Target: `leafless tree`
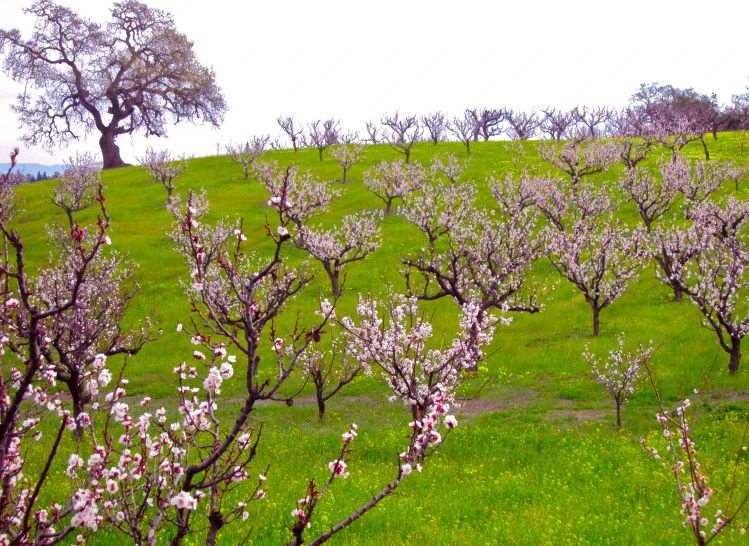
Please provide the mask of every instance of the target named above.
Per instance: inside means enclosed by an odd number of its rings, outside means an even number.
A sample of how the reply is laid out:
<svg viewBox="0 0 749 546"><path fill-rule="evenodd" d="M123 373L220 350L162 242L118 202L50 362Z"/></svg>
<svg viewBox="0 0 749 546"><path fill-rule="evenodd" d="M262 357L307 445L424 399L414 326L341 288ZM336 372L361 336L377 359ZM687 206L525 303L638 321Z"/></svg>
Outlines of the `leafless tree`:
<svg viewBox="0 0 749 546"><path fill-rule="evenodd" d="M393 116L385 115L381 120L382 125L386 128L384 131L384 140L397 152L405 155L406 164L410 162L410 158L413 146L418 142L422 135L422 129L416 115L410 115L402 117L402 119L397 112Z"/></svg>
<svg viewBox="0 0 749 546"><path fill-rule="evenodd" d="M282 142L281 137L276 137L269 142L269 146L271 150L278 151L287 149L287 146Z"/></svg>
<svg viewBox="0 0 749 546"><path fill-rule="evenodd" d="M338 134L338 143L349 145L355 144L359 144L361 141L360 134L358 130L349 130L345 132L339 131Z"/></svg>
<svg viewBox="0 0 749 546"><path fill-rule="evenodd" d="M294 152L297 152L299 146L300 140L303 140L304 131L304 127L300 126L299 128L295 127L294 117L285 117L287 118L281 117L277 118L277 122L284 132L287 134L291 141Z"/></svg>
<svg viewBox="0 0 749 546"><path fill-rule="evenodd" d="M571 111L558 110L549 107L545 109L541 109L544 115L539 127L542 133L548 136L549 139L554 140L559 143L566 134L568 130L574 123Z"/></svg>
<svg viewBox="0 0 749 546"><path fill-rule="evenodd" d="M501 135L503 131L500 125L504 119L504 113L502 110L481 108L479 109L465 109L465 118L471 120L475 132L473 136L474 143L481 136L484 141L488 141L491 137Z"/></svg>
<svg viewBox="0 0 749 546"><path fill-rule="evenodd" d="M308 130L308 136L310 143L318 149L320 162L323 162L323 153L326 148L339 142L339 134L340 130L338 127L339 121L331 118L326 120L318 120L307 124Z"/></svg>
<svg viewBox="0 0 749 546"><path fill-rule="evenodd" d="M421 118L423 126L427 128L430 138L434 145L437 145L443 139L448 128L448 119L446 115L439 111L423 116Z"/></svg>
<svg viewBox="0 0 749 546"><path fill-rule="evenodd" d="M584 106L581 108L576 106L572 111L572 117L577 124L585 128L588 138L599 138L605 136L607 126L613 114L612 110L606 106L589 107Z"/></svg>
<svg viewBox="0 0 749 546"><path fill-rule="evenodd" d="M527 112L521 111L505 110L504 119L510 126L508 133L513 140L531 140L535 135L537 130L541 124L541 120L535 111Z"/></svg>
<svg viewBox="0 0 749 546"><path fill-rule="evenodd" d="M472 116L467 114L462 118L455 117L447 127L448 131L454 135L466 148L467 155L470 155L470 149L471 141L475 140L475 136L477 133L477 129Z"/></svg>
<svg viewBox="0 0 749 546"><path fill-rule="evenodd" d="M379 125L372 121L366 122L366 127L368 135L368 139L371 144L379 144L383 139L382 133L382 129Z"/></svg>
<svg viewBox="0 0 749 546"><path fill-rule="evenodd" d="M19 30L0 30L0 51L6 52L4 71L11 78L26 85L13 109L22 125L28 129L23 140L33 144L43 144L50 148L61 146L95 131L100 134L99 142L105 169L124 166L116 140L121 135L141 132L148 136L165 136L169 119L175 122L202 120L217 127L222 123L227 107L212 69L199 63L190 40L176 29L171 15L167 12L133 0L115 3L111 9L111 21L105 26L80 16L72 10L48 0L37 0L23 12L34 16L34 31L30 39L24 39Z"/></svg>

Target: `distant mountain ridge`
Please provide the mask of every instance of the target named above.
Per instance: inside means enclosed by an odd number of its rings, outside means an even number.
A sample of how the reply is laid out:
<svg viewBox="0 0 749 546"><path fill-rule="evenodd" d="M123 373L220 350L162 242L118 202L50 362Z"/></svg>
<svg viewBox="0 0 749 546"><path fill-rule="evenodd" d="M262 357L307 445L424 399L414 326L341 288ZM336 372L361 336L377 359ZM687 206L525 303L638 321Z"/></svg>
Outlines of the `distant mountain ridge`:
<svg viewBox="0 0 749 546"><path fill-rule="evenodd" d="M35 176L39 173L45 173L52 178L55 172L63 172L65 169L65 165L60 164L52 165L45 165L34 163L27 163L19 162L13 171L21 172L25 174L29 174ZM0 163L0 173L5 173L10 167L10 163L4 162L6 163Z"/></svg>

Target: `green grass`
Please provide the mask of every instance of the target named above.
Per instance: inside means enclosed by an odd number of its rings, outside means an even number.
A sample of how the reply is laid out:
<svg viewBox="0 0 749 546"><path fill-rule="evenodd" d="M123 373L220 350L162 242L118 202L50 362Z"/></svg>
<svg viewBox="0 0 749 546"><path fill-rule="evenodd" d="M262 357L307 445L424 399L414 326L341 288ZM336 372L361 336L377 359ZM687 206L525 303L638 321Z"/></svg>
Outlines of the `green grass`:
<svg viewBox="0 0 749 546"><path fill-rule="evenodd" d="M613 403L594 381L581 353L588 342L599 355L615 344L619 332L626 332L629 343L654 341L660 347L654 358L655 376L669 404L702 386L718 350L714 334L701 327L697 308L687 301L673 303L669 290L657 283L652 266L601 316L602 338L592 338L591 310L566 281L559 281L539 315L516 315L511 325L498 329L493 348L499 349L462 393L469 397L488 378L486 389L457 414L462 424L421 474L409 477L397 494L333 540L339 544L411 543L442 544L669 544L690 542L678 513L680 505L671 479L643 453L638 438L648 436L658 444L654 394L643 386L623 411L624 429L614 431ZM250 545L286 543L294 502L303 496L308 478L323 478L348 423L355 420L360 426L347 480L339 482L318 510L310 538L348 514L392 479L408 419L401 405L390 405L379 379L363 378L330 402L328 421L319 424L314 405L262 406L252 417L266 424L255 473L270 465L267 500L252 505L251 517L220 534L222 544L236 544L236 537L252 530ZM166 192L161 185L149 184L141 168L134 167L103 173L114 246L139 264L141 291L132 308L134 318L155 310L165 334L128 362L129 396L169 400L174 394L173 367L192 355L189 340L175 331L176 323L189 320L189 305L177 282L189 272L166 236L173 219L165 208ZM693 433L712 486L719 490L712 510L724 507L729 460L735 455L747 409L748 371L728 377L726 353L719 351ZM211 204L209 223L223 216L243 217L249 244L263 248L267 193L257 182L244 182L241 167L225 157L197 158L177 181L179 193L206 188ZM358 293L384 294L387 284L403 291L399 259L423 245L418 231L394 214L383 221L383 246L365 261L351 264L338 316L353 310ZM365 168L399 156L385 145L367 149L365 161L351 169L346 186L335 182L343 173L329 156L320 164L315 150L272 152L266 158L297 163L345 192L319 222L331 226L345 214L383 207L361 182ZM45 225L66 219L47 201L53 181L19 187L25 210L12 224L23 236L32 268L44 265L51 248L44 242ZM513 168L504 142L473 143L471 164L463 179L473 178L480 187L479 203L493 206L484 178ZM324 272L294 301L279 322L288 326L298 311L310 325L320 296L329 296L330 288ZM724 134L709 145L712 158L742 160L736 135ZM435 314L438 332L451 332L457 323L454 303L442 301L424 307ZM417 145L411 159L428 164L436 151L464 154L462 144ZM241 394L242 373L221 387L228 399ZM536 265L536 276L554 283L557 274L543 260ZM100 532L90 542L98 544L121 544L122 536ZM618 213L626 223L638 221L633 207L623 204ZM535 154L535 143L526 143L527 162L546 168ZM720 544L747 542L737 531L728 531ZM51 488L68 487L60 470L53 477ZM619 166L597 178L611 182L622 172ZM80 222L93 221L96 212L92 208L79 214ZM699 144L685 150L696 157L702 153ZM749 490L749 479L743 479L743 490ZM233 404L222 405L229 416Z"/></svg>

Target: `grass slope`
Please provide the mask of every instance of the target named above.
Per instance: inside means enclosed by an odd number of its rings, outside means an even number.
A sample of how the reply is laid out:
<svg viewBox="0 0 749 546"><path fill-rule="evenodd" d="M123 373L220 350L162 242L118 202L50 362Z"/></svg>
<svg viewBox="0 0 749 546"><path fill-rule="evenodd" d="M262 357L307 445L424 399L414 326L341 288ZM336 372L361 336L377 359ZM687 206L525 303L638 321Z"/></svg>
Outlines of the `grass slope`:
<svg viewBox="0 0 749 546"><path fill-rule="evenodd" d="M499 328L494 345L499 348L464 394L471 395L486 378L489 385L457 414L462 425L420 476L409 478L396 496L334 539L337 544L407 543L448 544L658 544L687 543L691 538L683 528L672 480L642 452L638 438L648 436L658 444L654 395L643 387L623 411L624 428L615 432L612 403L595 382L581 354L587 342L598 355L614 345L619 332L627 332L629 343L653 341L662 345L653 359L658 383L670 403L702 386L718 351L714 334L701 327L697 308L687 301L673 303L669 290L657 283L651 266L601 317L602 338L592 338L591 312L581 296L563 279L550 294L542 313L516 316L510 326ZM323 478L348 422L357 421L361 432L354 445L350 479L339 483L320 508L310 536L337 522L392 479L408 416L385 400L386 393L376 379L362 378L330 403L328 421L319 423L314 405L262 406L252 418L266 423L256 472L270 464L267 501L253 504L251 517L220 534L221 544L235 544L238 536L251 532L250 544L280 544L288 540L289 513L311 477ZM103 173L114 246L139 264L141 291L133 307L133 318L155 310L165 334L129 361L129 395L168 399L175 393L171 369L192 354L188 339L174 330L177 322L189 320L189 306L177 281L189 272L166 236L171 224L164 187L148 183L142 169L135 167ZM726 370L728 357L721 350L696 421L695 439L712 486L719 490L711 509L724 508L730 461L735 455L747 410L748 371L730 378ZM249 243L263 250L267 193L257 182L243 180L241 167L223 156L195 159L177 182L179 193L206 188L211 204L210 222L224 216L243 217ZM399 259L424 244L417 230L394 214L383 221L383 246L366 260L351 265L339 316L354 309L358 293L384 294L387 284L403 290ZM338 184L342 169L327 155L321 164L314 149L268 153L266 159L297 163L345 192L319 222L331 226L348 213L381 208L383 204L361 184L364 169L399 156L387 146L368 147L364 162L350 169L348 185ZM25 210L13 222L25 240L29 263L41 267L51 251L44 241L45 225L66 220L48 201L53 181L19 187ZM479 204L493 206L484 178L513 169L506 142L472 144L471 164L464 176L480 184ZM298 312L312 324L319 297L329 295L330 287L324 273L295 300L279 322L288 326ZM724 134L709 143L712 158L742 160L736 135ZM429 164L435 152L465 154L460 143L418 144L411 160ZM435 313L438 329L450 333L456 324L457 310L450 301L424 306ZM223 386L227 397L241 396L241 372ZM536 266L536 274L553 284L558 276L544 260ZM119 544L121 535L97 534L91 543ZM543 166L535 151L536 143L526 143L526 162ZM635 210L625 203L618 213L625 222L637 222ZM745 543L738 531L728 531L721 544ZM52 487L68 487L62 468L54 476ZM96 219L92 209L78 213L81 223ZM598 178L613 181L621 172L619 166ZM699 157L701 146L690 146L686 151Z"/></svg>

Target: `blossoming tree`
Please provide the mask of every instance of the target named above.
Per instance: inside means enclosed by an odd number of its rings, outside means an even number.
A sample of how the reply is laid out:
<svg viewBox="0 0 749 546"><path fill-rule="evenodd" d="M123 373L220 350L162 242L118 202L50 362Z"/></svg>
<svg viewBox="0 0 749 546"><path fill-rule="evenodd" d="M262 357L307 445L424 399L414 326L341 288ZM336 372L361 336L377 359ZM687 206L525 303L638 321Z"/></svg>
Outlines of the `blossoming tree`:
<svg viewBox="0 0 749 546"><path fill-rule="evenodd" d="M189 165L189 158L185 156L178 158L174 158L169 150L163 150L157 151L149 147L146 151L145 156L139 160L144 170L151 181L157 183L161 183L167 191L167 206L172 205L173 193L177 187L174 184L174 179L178 177Z"/></svg>
<svg viewBox="0 0 749 546"><path fill-rule="evenodd" d="M381 162L378 166L366 171L364 175L364 185L381 200L385 203L385 214L390 215L393 202L397 199L403 199L408 195L421 189L428 176L425 168L419 163L408 164L399 159L389 163L385 161Z"/></svg>
<svg viewBox="0 0 749 546"><path fill-rule="evenodd" d="M381 245L381 235L380 224L382 220L382 212L370 214L365 213L343 216L340 226L335 226L329 230L319 228L303 227L303 234L299 239L299 245L303 248L315 259L321 263L330 280L334 297L338 297L341 293L340 282L340 273L346 265L364 259Z"/></svg>

